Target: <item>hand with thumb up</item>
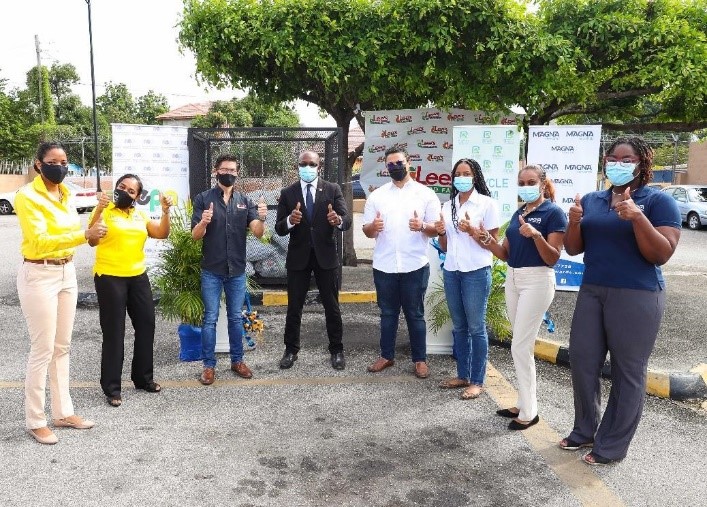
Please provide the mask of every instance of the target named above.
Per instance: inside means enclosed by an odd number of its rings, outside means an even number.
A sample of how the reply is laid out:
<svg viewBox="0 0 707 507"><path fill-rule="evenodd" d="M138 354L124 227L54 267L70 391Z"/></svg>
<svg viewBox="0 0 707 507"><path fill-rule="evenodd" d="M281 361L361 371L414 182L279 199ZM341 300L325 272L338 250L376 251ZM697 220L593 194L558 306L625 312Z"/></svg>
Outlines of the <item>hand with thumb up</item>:
<svg viewBox="0 0 707 507"><path fill-rule="evenodd" d="M329 203L327 209L327 220L331 226L337 226L342 223L342 219L333 209L333 207L331 203Z"/></svg>
<svg viewBox="0 0 707 507"><path fill-rule="evenodd" d="M207 225L211 222L213 215L213 202L211 202L209 206L210 207L206 209L202 212L201 221L205 226Z"/></svg>
<svg viewBox="0 0 707 507"><path fill-rule="evenodd" d="M520 227L519 228L519 232L523 237L536 239L541 236L541 233L530 224L525 221L522 215L518 215L518 219Z"/></svg>
<svg viewBox="0 0 707 507"><path fill-rule="evenodd" d="M289 217L289 220L292 225L296 225L300 223L302 219L301 204L302 203L298 202L297 203L295 207L292 211Z"/></svg>
<svg viewBox="0 0 707 507"><path fill-rule="evenodd" d="M470 233L471 228L472 228L471 224L471 220L467 210L465 213L464 219L460 220L458 226L458 227L460 231Z"/></svg>
<svg viewBox="0 0 707 507"><path fill-rule="evenodd" d="M434 226L436 231L438 235L442 236L446 234L446 228L443 215L440 211L439 221L435 221Z"/></svg>
<svg viewBox="0 0 707 507"><path fill-rule="evenodd" d="M258 218L262 221L265 221L267 217L267 204L265 200L264 196L261 195L257 207Z"/></svg>
<svg viewBox="0 0 707 507"><path fill-rule="evenodd" d="M409 226L410 230L416 232L420 232L424 231L424 222L419 218L416 210L414 210L413 216L409 221Z"/></svg>
<svg viewBox="0 0 707 507"><path fill-rule="evenodd" d="M373 228L375 232L379 233L383 231L384 229L384 221L382 217L381 218L381 213L382 212L378 211L372 223L373 223Z"/></svg>
<svg viewBox="0 0 707 507"><path fill-rule="evenodd" d="M583 209L581 203L581 197L579 193L575 197L573 206L570 207L568 213L568 221L572 224L579 224L582 218L583 214Z"/></svg>
<svg viewBox="0 0 707 507"><path fill-rule="evenodd" d="M91 227L86 230L85 235L86 239L91 243L97 243L101 238L105 237L107 230L106 224L104 222L101 216Z"/></svg>

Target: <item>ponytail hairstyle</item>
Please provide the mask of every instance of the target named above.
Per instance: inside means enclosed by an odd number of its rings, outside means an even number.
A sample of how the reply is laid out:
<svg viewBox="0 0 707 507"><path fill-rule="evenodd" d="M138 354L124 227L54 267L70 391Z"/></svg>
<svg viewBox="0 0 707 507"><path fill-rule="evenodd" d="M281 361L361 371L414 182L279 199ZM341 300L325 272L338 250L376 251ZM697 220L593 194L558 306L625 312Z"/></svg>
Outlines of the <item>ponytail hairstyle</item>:
<svg viewBox="0 0 707 507"><path fill-rule="evenodd" d="M551 180L547 178L547 175L545 170L542 166L534 164L524 166L520 171L519 174L525 171L532 171L536 173L538 177L540 182L543 186L543 195L547 200L548 198L551 202L555 202L555 189L554 185Z"/></svg>
<svg viewBox="0 0 707 507"><path fill-rule="evenodd" d="M39 144L36 154L36 160L34 166L35 171L39 173L41 172L37 165L36 161L38 161L40 164L43 163L43 159L48 152L54 149L58 149L63 150L66 154L66 149L60 142L54 141L49 142L43 142Z"/></svg>
<svg viewBox="0 0 707 507"><path fill-rule="evenodd" d="M490 196L491 194L487 186L480 166L478 162L472 159L466 158L462 158L455 163L451 172L452 183L451 186L451 193L450 197L451 201L451 208L452 222L455 228L458 229L458 220L455 199L458 193L453 183L456 171L459 165L464 164L468 165L472 169L473 188L480 194Z"/></svg>
<svg viewBox="0 0 707 507"><path fill-rule="evenodd" d="M610 156L618 145L630 145L639 158L638 169L639 167L639 186L643 186L652 181L653 177L653 173L652 169L654 153L652 149L644 139L637 136L631 137L620 137L615 139L606 152L606 156Z"/></svg>

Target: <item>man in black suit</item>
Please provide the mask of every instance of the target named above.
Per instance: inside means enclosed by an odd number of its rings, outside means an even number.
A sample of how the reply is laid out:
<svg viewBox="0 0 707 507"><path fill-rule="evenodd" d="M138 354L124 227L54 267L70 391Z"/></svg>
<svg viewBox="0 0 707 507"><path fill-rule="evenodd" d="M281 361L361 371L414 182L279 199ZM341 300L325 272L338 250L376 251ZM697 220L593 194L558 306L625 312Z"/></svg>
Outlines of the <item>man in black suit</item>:
<svg viewBox="0 0 707 507"><path fill-rule="evenodd" d="M280 362L280 369L290 368L296 360L300 347L300 331L302 312L312 273L315 277L321 300L324 308L332 367L340 371L345 368L342 339L343 329L338 297L339 291L338 269L339 265L335 239L337 233L351 227L351 217L347 211L344 199L339 186L319 178L319 155L311 150L300 154L298 161L299 181L283 189L279 198L275 230L279 236L290 235L286 264L288 283L288 305L284 335L285 351Z"/></svg>

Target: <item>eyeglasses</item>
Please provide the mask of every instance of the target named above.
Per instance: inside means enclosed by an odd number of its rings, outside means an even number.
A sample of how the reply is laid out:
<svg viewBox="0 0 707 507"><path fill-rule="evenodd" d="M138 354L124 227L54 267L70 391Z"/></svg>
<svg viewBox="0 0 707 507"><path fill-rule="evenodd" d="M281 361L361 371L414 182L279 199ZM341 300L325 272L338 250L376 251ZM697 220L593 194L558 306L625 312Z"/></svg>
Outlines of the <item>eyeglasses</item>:
<svg viewBox="0 0 707 507"><path fill-rule="evenodd" d="M386 164L386 167L390 170L400 169L405 167L405 161L398 161L394 162L390 162Z"/></svg>
<svg viewBox="0 0 707 507"><path fill-rule="evenodd" d="M319 164L316 162L311 161L313 162L299 162L299 166L305 166L314 167L318 167Z"/></svg>
<svg viewBox="0 0 707 507"><path fill-rule="evenodd" d="M636 158L628 157L624 157L620 159L616 157L611 156L607 156L606 158L606 162L610 162L613 163L617 162L624 163L638 163L640 159Z"/></svg>

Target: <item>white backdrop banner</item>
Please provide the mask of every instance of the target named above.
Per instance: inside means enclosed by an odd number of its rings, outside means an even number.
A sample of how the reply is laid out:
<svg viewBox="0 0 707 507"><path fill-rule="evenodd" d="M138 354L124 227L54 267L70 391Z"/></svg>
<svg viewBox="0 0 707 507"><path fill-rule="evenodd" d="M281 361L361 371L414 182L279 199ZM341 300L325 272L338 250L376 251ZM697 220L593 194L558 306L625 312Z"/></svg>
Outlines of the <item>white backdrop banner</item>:
<svg viewBox="0 0 707 507"><path fill-rule="evenodd" d="M453 157L455 161L461 158L471 158L480 164L484 178L493 198L499 202L500 220L502 224L509 221L518 206L517 189L517 174L519 169L520 147L520 129L515 124L511 126L494 126L490 125L476 126L462 126L454 127L453 138Z"/></svg>
<svg viewBox="0 0 707 507"><path fill-rule="evenodd" d="M556 191L556 202L567 214L577 194L581 195L597 190L597 175L600 151L601 125L581 126L544 126L530 126L528 146L527 163L541 165L546 171L547 177L553 181ZM563 250L559 261L555 266L557 290L577 291L581 283L584 267L582 255L570 256Z"/></svg>
<svg viewBox="0 0 707 507"><path fill-rule="evenodd" d="M143 183L143 191L137 202L137 208L146 211L152 219L159 219L162 213L159 198L159 192L171 196L175 204L181 206L189 197L187 127L146 125L112 124L113 149L112 156L114 181L123 174L130 173L138 175ZM152 266L157 259L161 246L161 241L148 238L145 248L147 266Z"/></svg>
<svg viewBox="0 0 707 507"><path fill-rule="evenodd" d="M450 173L456 159L454 153L453 128L460 125L491 124L509 125L515 128L517 121L517 115L513 114L495 116L482 112L454 109L446 111L433 108L366 112L365 144L360 179L360 183L367 195L376 188L390 181L385 165L384 153L386 149L396 144L405 148L409 155L414 179L434 190L443 202L449 197L451 179Z"/></svg>

